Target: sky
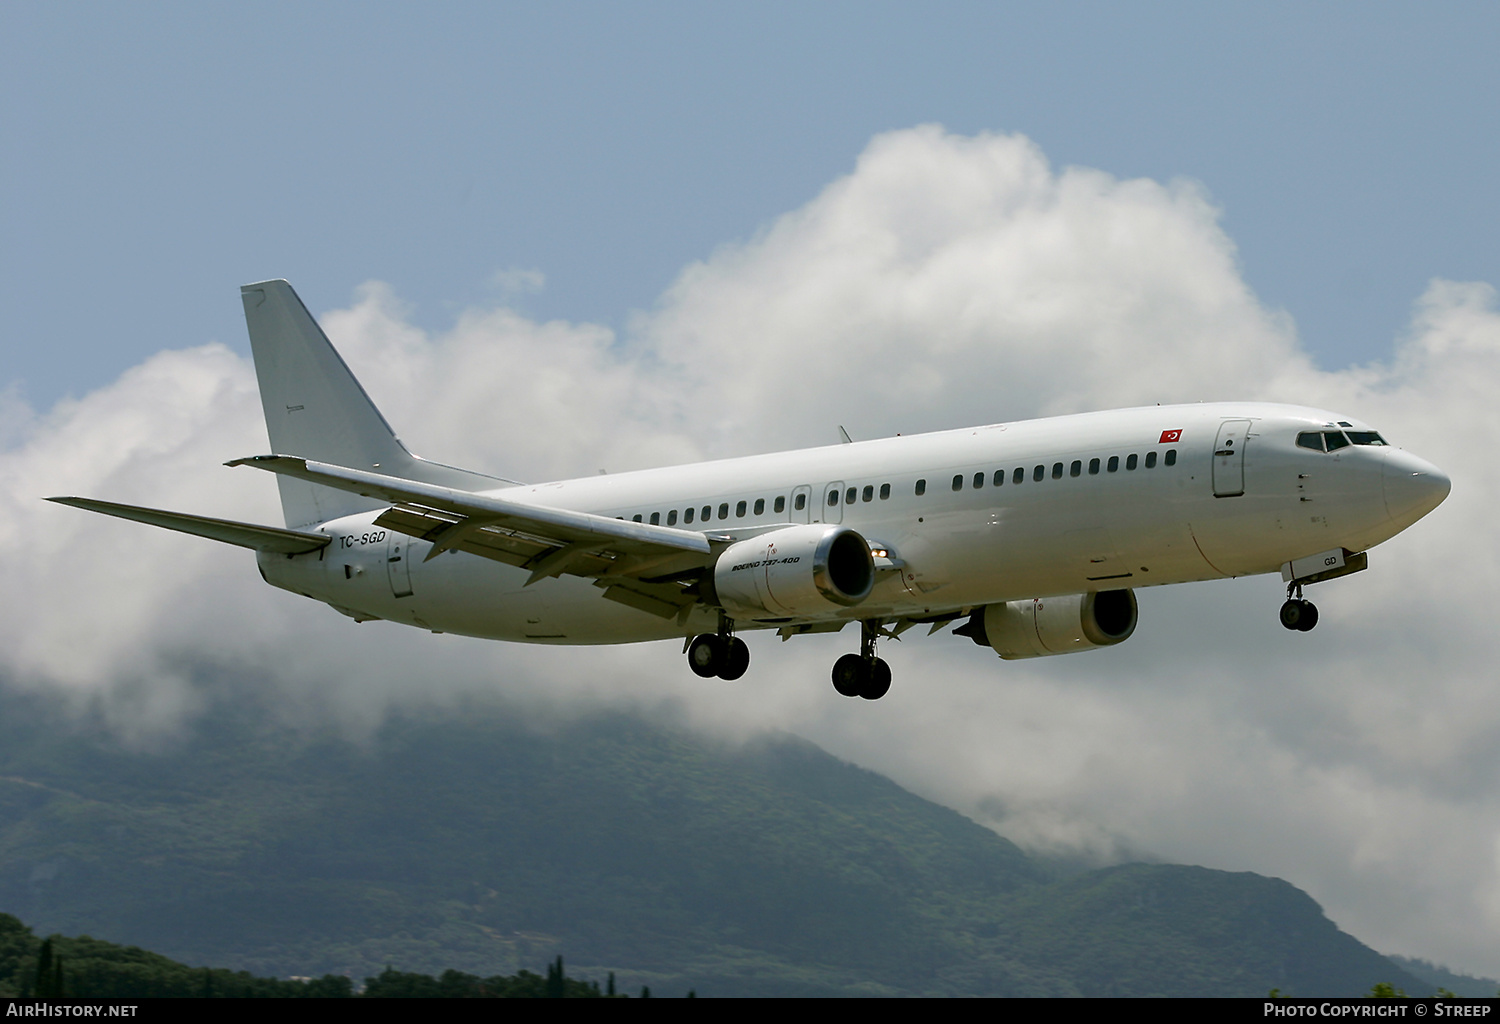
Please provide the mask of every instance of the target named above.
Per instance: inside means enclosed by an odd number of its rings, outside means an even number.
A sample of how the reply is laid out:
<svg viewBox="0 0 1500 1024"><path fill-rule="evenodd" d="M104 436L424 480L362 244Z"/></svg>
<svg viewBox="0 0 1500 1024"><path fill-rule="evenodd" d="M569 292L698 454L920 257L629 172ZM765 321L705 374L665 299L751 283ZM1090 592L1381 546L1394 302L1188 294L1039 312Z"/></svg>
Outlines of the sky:
<svg viewBox="0 0 1500 1024"><path fill-rule="evenodd" d="M1377 948L1500 976L1500 699L1494 688L1495 486L1474 456L1500 443L1495 107L1500 73L1489 53L1500 13L1482 5L942 5L445 5L9 5L0 8L0 504L0 679L100 703L123 734L145 744L190 724L212 671L261 673L300 712L365 730L394 704L499 691L539 720L608 707L669 716L730 737L786 728L974 817L1032 849L1109 861L1141 856L1280 876L1309 891L1338 923ZM704 683L686 671L675 644L560 650L493 644L349 620L261 584L246 553L38 502L42 494L73 493L275 523L275 486L219 464L266 447L236 286L271 276L290 279L412 449L440 460L530 481L832 442L841 423L857 438L1132 404L1238 398L1306 402L1354 414L1451 473L1455 491L1436 513L1371 554L1371 571L1318 587L1319 630L1288 635L1275 622L1281 583L1263 577L1139 592L1143 623L1128 644L1102 652L1016 664L946 635L885 645L897 685L876 705L837 698L826 677L846 638L751 639L754 663L741 684Z"/></svg>

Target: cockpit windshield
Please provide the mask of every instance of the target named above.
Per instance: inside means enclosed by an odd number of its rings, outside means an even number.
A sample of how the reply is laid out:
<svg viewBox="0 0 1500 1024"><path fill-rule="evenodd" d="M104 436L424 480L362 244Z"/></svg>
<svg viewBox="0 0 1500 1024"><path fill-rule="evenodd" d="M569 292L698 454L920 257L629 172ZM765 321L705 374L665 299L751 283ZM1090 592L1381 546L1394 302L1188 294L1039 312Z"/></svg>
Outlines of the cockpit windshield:
<svg viewBox="0 0 1500 1024"><path fill-rule="evenodd" d="M1305 431L1298 434L1296 442L1297 446L1316 451L1332 452L1351 445L1364 446L1384 446L1388 443L1375 431L1357 431L1323 430L1321 431Z"/></svg>

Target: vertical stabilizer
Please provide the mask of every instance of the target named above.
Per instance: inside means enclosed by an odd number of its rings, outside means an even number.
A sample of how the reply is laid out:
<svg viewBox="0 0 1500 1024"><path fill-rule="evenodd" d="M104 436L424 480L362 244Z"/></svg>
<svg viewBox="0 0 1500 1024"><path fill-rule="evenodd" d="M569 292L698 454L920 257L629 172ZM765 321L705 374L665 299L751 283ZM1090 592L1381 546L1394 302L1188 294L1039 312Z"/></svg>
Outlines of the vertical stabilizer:
<svg viewBox="0 0 1500 1024"><path fill-rule="evenodd" d="M465 490L489 490L509 482L417 459L407 451L287 281L275 280L242 286L242 298L272 452ZM287 527L301 527L350 514L387 506L387 502L280 476L278 482Z"/></svg>

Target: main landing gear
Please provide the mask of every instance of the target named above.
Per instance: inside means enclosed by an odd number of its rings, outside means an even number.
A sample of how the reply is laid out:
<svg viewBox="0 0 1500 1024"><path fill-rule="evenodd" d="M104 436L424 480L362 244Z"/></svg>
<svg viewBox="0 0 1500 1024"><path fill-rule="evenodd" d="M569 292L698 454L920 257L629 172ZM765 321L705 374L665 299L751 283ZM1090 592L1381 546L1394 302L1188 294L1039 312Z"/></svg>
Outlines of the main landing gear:
<svg viewBox="0 0 1500 1024"><path fill-rule="evenodd" d="M1302 599L1302 587L1300 583L1294 582L1288 586L1288 599L1281 607L1279 615L1281 623L1286 629L1304 632L1310 631L1317 625L1319 614L1316 606L1309 601Z"/></svg>
<svg viewBox="0 0 1500 1024"><path fill-rule="evenodd" d="M721 614L719 633L713 634L701 634L691 639L684 648L690 667L694 673L703 678L718 677L725 680L735 680L744 675L750 662L750 653L747 645L733 634L731 620Z"/></svg>
<svg viewBox="0 0 1500 1024"><path fill-rule="evenodd" d="M876 700L884 696L890 688L892 677L891 671L887 663L875 655L875 644L879 628L878 622L862 622L861 654L846 654L837 660L832 671L832 681L837 692L846 697L859 697L869 700Z"/></svg>

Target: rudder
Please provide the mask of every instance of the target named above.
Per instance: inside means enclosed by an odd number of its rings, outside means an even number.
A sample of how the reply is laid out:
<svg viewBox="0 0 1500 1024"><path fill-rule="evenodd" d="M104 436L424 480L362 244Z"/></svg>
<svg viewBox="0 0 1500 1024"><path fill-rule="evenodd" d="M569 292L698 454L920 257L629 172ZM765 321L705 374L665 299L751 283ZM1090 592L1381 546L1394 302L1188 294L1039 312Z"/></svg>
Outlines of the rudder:
<svg viewBox="0 0 1500 1024"><path fill-rule="evenodd" d="M272 280L242 286L241 292L269 440L272 452L464 490L488 490L512 482L421 460L408 452L286 280ZM387 502L280 476L278 483L287 527L299 527L385 506Z"/></svg>

